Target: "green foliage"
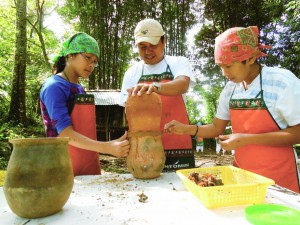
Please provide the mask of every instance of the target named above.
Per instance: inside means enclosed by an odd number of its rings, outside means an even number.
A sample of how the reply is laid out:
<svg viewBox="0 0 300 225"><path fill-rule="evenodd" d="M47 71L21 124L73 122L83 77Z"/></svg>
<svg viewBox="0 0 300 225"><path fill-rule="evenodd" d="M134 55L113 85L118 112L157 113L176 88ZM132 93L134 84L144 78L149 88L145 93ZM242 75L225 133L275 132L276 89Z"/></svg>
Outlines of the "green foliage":
<svg viewBox="0 0 300 225"><path fill-rule="evenodd" d="M32 110L32 106L37 104L32 102L33 99L31 95L36 92L36 77L32 79L30 75L33 74L30 64L31 60L27 60L28 62L27 73L30 74L27 78L29 88L26 90L27 100L27 104L29 119L33 127L29 128L26 128L20 125L14 125L9 122L5 122L9 106L13 75L12 71L14 66L14 51L15 33L14 24L16 11L13 0L1 1L0 15L0 25L1 29L0 38L0 62L2 66L0 69L0 130L0 169L5 169L11 153L11 147L8 140L14 138L20 138L28 136L35 136L41 132L41 126L36 126L36 110ZM40 49L31 50L30 46L34 46L36 45L28 43L30 51L28 51L34 55L40 55ZM40 69L42 65L40 61L34 64L34 66ZM31 58L31 54L27 55ZM40 59L40 56L36 57Z"/></svg>
<svg viewBox="0 0 300 225"><path fill-rule="evenodd" d="M211 123L213 118L214 118L216 113L218 102L219 96L224 86L219 83L217 83L213 86L203 86L197 85L194 89L195 92L200 93L201 97L202 95L204 106L205 104L206 113L205 117L201 118L204 123Z"/></svg>
<svg viewBox="0 0 300 225"><path fill-rule="evenodd" d="M220 69L215 65L214 58L214 45L216 36L230 28L239 26L243 27L257 25L260 30L260 42L274 47L266 53L270 55L265 59L261 57L260 62L265 63L270 66L281 66L294 72L296 76L300 77L300 22L300 2L296 0L292 1L276 0L278 1L260 0L248 1L226 0L199 0L199 5L201 2L203 14L198 14L199 18L203 23L199 32L195 37L195 49L192 56L193 60L196 64L195 69L201 76L198 84L203 87L208 86L212 89L202 89L198 90L202 95L205 101L207 116L207 121L211 121L215 113L217 96L215 94L220 93L219 88L225 85L225 79L221 74Z"/></svg>
<svg viewBox="0 0 300 225"><path fill-rule="evenodd" d="M298 145L294 145L294 149L295 149L298 156L300 159L300 144L296 144Z"/></svg>
<svg viewBox="0 0 300 225"><path fill-rule="evenodd" d="M271 42L273 36L267 37L270 35L269 30L265 30L268 24L272 24L280 19L284 11L284 0L275 1L263 0L247 1L225 0L217 0L213 1L207 0L202 0L203 8L202 20L205 22L196 36L195 39L196 50L194 58L200 65L198 68L204 76L210 79L210 85L214 85L215 80L222 82L225 80L220 76L215 76L220 73L214 62L214 44L216 36L228 29L232 27L243 27L256 25L260 28L262 37L260 38L267 44Z"/></svg>
<svg viewBox="0 0 300 225"><path fill-rule="evenodd" d="M0 13L0 25L1 29L0 36L0 64L1 62L0 74L0 120L2 120L8 116L8 111L11 98L10 93L11 95L12 79L13 79L14 53L15 32L14 25L15 21L16 11L13 7L14 7L13 1L4 0L6 1L1 2ZM7 22L10 21L10 23Z"/></svg>
<svg viewBox="0 0 300 225"><path fill-rule="evenodd" d="M212 86L214 87L210 87L210 89L205 89L207 90L201 89L201 93L205 101L207 113L206 115L206 119L207 123L212 123L212 121L216 114L218 102L219 97L222 87L218 86Z"/></svg>
<svg viewBox="0 0 300 225"><path fill-rule="evenodd" d="M134 45L133 34L136 24L141 20L145 18L153 18L159 20L162 24L166 32L167 40L166 54L186 55L186 48L185 44L187 31L195 22L194 16L191 12L190 7L195 0L181 1L174 0L170 1L148 0L150 1L134 0L116 1L118 0L104 0L100 2L88 0L69 0L59 11L60 14L66 17L67 21L80 20L75 25L75 30L86 32L93 36L98 42L100 47L100 55L99 60L100 68L96 70L90 78L89 89L121 89L122 79L126 70L131 62L139 60L137 55L133 50Z"/></svg>
<svg viewBox="0 0 300 225"><path fill-rule="evenodd" d="M14 54L15 30L13 25L15 21L15 9L13 9L13 4L6 0L7 1L1 1L0 6L0 25L1 29L0 36L0 66L1 64L0 71L0 120L8 116L7 116L10 101L11 87L11 83L13 75L12 70L13 72L14 60L13 62Z"/></svg>
<svg viewBox="0 0 300 225"><path fill-rule="evenodd" d="M300 79L300 24L300 2L296 0L288 1L284 6L285 11L283 15L275 20L267 26L264 31L269 35L265 39L268 44L272 45L272 49L269 52L269 58L268 56L266 62L268 65L275 66L280 65L281 67L286 68L290 70Z"/></svg>
<svg viewBox="0 0 300 225"><path fill-rule="evenodd" d="M39 112L40 111L38 103L40 86L45 78L49 76L51 72L51 68L49 67L49 63L43 54L43 46L41 42L40 35L41 33L36 32L41 31L43 36L45 48L47 49L47 55L51 55L57 49L58 41L53 32L46 29L39 22L38 18L36 0L28 0L28 12L27 39L27 53L25 99L26 99L26 112L28 123L35 121L37 117L40 119ZM0 38L0 61L1 65L0 72L0 122L7 122L6 119L8 116L8 110L10 107L14 66L14 60L15 38L16 31L14 26L16 13L15 5L13 0L6 0L1 1L0 14L0 25L1 29ZM46 4L49 10L53 5L55 1L47 1ZM41 9L46 14L47 9L43 8ZM37 23L42 26L38 28Z"/></svg>
<svg viewBox="0 0 300 225"><path fill-rule="evenodd" d="M196 124L196 123L204 120L204 112L201 110L204 108L202 100L198 97L200 96L190 95L188 95L186 98L186 107L189 118L189 123L192 124Z"/></svg>
<svg viewBox="0 0 300 225"><path fill-rule="evenodd" d="M44 129L42 125L40 124L34 123L33 122L31 126L25 127L19 124L20 125L16 125L9 123L2 123L0 127L0 170L6 169L8 161L12 151L12 147L8 140L13 139L26 138L43 137L44 135Z"/></svg>

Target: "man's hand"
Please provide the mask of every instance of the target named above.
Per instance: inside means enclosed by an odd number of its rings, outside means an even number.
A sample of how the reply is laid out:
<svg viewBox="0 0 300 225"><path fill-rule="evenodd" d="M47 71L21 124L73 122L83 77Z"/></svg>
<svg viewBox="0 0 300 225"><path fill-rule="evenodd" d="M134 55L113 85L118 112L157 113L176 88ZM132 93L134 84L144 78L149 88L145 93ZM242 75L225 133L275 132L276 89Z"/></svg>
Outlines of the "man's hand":
<svg viewBox="0 0 300 225"><path fill-rule="evenodd" d="M156 92L157 90L153 85L153 84L140 83L129 89L127 89L127 91L129 94L129 96L141 96L145 93L147 94L151 94L152 92Z"/></svg>

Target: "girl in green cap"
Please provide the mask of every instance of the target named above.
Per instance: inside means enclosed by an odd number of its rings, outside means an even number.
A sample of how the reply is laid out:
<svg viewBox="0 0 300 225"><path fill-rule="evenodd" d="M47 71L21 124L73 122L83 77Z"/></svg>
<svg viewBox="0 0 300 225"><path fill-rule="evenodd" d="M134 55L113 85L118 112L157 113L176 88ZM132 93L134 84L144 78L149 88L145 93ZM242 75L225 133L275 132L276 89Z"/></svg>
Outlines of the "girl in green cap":
<svg viewBox="0 0 300 225"><path fill-rule="evenodd" d="M108 142L97 142L96 130L94 96L86 94L79 82L79 77L88 78L94 69L98 65L99 51L99 47L96 40L85 33L77 33L62 43L59 54L53 58L54 68L54 75L48 78L43 85L40 94L40 101L42 116L47 137L70 137L69 147L69 151L73 166L74 175L92 175L101 174L99 158L99 153L110 154L117 157L127 157L129 150L129 144L126 133L118 139Z"/></svg>

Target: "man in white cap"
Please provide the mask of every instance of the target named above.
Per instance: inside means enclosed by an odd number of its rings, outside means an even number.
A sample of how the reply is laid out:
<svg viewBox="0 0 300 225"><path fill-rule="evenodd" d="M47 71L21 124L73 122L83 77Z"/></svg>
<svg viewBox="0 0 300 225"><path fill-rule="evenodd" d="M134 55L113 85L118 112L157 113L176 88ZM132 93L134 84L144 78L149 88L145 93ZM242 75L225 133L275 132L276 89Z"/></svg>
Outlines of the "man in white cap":
<svg viewBox="0 0 300 225"><path fill-rule="evenodd" d="M121 101L120 105L125 105L128 95L139 97L144 94L150 94L154 92L160 95L162 102L162 113L161 130L163 130L164 124L169 121L175 119L189 124L187 112L185 106L185 94L191 86L195 85L195 79L193 74L191 65L186 57L178 56L169 56L164 54L164 50L166 45L166 36L160 23L153 19L144 19L138 23L134 32L135 41L141 60L127 70L124 77L121 92ZM182 168L190 168L195 166L194 156L192 146L191 136L187 135L168 134L164 132L162 140L166 156L165 171L170 170L174 170Z"/></svg>

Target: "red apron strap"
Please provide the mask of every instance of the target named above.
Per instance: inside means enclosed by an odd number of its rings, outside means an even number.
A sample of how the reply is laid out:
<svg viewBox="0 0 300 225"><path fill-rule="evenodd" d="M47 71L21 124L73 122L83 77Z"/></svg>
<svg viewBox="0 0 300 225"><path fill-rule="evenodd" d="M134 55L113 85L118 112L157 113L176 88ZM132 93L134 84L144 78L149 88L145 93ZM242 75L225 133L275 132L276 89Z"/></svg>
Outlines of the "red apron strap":
<svg viewBox="0 0 300 225"><path fill-rule="evenodd" d="M85 94L77 94L75 98L75 105L73 110L71 114L71 118L74 130L79 133L92 139L97 140L96 131L96 123L95 112L94 97L93 95ZM97 175L101 174L101 171L99 157L99 153L79 148L69 145L69 151L72 162L73 167L74 175Z"/></svg>

